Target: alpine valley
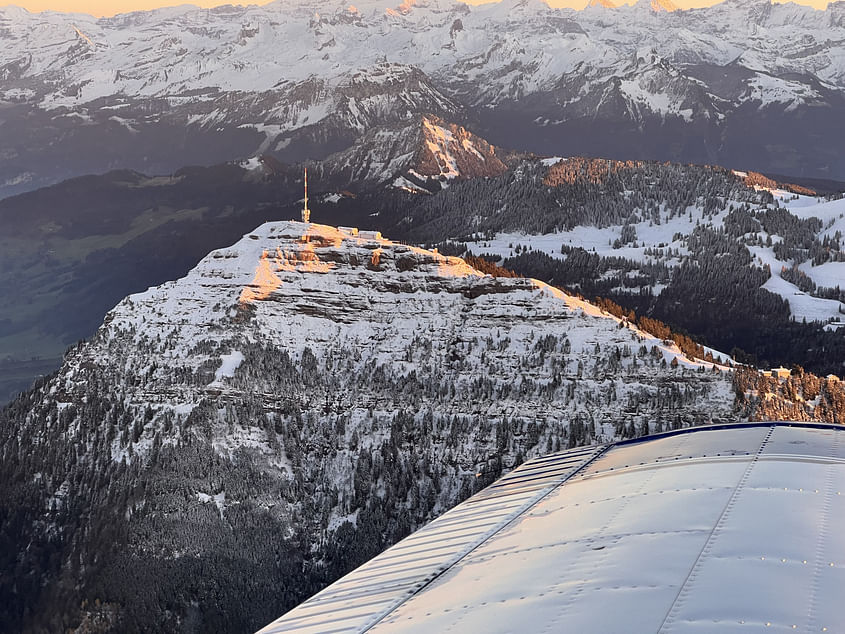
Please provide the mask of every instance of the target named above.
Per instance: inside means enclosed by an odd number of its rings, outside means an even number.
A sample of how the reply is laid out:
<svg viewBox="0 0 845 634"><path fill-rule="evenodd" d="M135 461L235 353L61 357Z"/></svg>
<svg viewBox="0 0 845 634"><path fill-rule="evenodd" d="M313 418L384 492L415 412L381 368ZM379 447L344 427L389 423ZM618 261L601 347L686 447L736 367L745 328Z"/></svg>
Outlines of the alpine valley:
<svg viewBox="0 0 845 634"><path fill-rule="evenodd" d="M541 153L717 164L798 177L845 179L841 140L845 135L845 2L833 2L823 11L794 4L772 4L767 0L728 0L711 8L679 11L667 0L612 8L596 2L583 11L552 9L541 0L510 0L478 6L442 0L365 0L358 2L278 0L267 5L204 10L186 6L98 19L81 14L31 13L14 6L0 11L0 198L72 177L121 167L163 175L190 164L210 164L267 153L287 162L321 158L351 145L364 131L429 112L470 128L496 145Z"/></svg>
<svg viewBox="0 0 845 634"><path fill-rule="evenodd" d="M842 422L845 392L840 382L796 374L784 381L728 366L726 357L714 351L684 354L673 340L655 337L591 304L535 280L482 273L460 259L382 239L377 233L294 222L266 222L230 247L213 251L183 278L127 298L111 311L93 339L69 350L59 373L42 380L0 413L0 569L11 572L0 577L0 621L13 631L251 631L529 457L571 446L697 424L779 416Z"/></svg>

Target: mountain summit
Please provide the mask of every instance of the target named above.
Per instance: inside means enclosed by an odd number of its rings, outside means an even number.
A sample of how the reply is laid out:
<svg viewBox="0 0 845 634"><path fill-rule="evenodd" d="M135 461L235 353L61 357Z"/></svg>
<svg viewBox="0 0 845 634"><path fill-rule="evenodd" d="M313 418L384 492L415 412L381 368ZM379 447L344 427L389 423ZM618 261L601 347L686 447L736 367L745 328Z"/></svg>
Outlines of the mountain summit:
<svg viewBox="0 0 845 634"><path fill-rule="evenodd" d="M395 186L415 191L429 191L451 181L470 178L498 176L507 170L507 154L461 126L427 113L405 125L386 126L368 131L354 146L329 157L320 167L328 177L351 183L358 187L371 183L391 183Z"/></svg>

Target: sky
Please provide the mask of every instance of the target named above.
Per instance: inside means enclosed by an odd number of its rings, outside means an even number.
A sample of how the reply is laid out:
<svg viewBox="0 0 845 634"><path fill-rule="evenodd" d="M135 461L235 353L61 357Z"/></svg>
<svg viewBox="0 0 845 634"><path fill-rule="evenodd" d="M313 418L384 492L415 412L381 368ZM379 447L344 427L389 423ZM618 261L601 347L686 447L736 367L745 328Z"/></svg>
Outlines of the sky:
<svg viewBox="0 0 845 634"><path fill-rule="evenodd" d="M182 0L13 0L11 3L34 12L47 10L88 13L98 16L109 16L118 13L182 4ZM249 4L250 2L237 2L237 0L194 0L186 3L207 7L217 6L223 4ZM580 9L586 5L586 0L548 0L552 6L566 6ZM674 0L676 4L682 8L715 4L715 0ZM827 0L804 0L800 2L823 10L827 4ZM466 0L471 4L479 4L480 0ZM265 2L257 1L252 4L265 4ZM402 0L397 0L398 5Z"/></svg>

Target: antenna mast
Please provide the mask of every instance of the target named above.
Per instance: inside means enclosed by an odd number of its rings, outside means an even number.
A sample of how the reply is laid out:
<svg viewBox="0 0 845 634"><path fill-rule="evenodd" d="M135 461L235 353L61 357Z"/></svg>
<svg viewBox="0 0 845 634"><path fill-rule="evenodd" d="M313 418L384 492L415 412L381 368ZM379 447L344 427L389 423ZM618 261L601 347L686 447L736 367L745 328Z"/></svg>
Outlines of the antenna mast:
<svg viewBox="0 0 845 634"><path fill-rule="evenodd" d="M309 223L311 211L308 207L308 187L307 170L306 166L304 173L304 190L305 188L304 206L302 210L302 223Z"/></svg>

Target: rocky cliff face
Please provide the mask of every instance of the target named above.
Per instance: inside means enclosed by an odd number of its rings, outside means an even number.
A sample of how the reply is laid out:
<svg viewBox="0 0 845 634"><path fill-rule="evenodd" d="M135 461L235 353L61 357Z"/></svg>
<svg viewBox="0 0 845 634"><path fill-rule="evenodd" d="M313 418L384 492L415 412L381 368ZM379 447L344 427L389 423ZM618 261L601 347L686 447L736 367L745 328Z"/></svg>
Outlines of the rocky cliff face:
<svg viewBox="0 0 845 634"><path fill-rule="evenodd" d="M103 628L121 630L249 631L256 628L527 457L560 448L683 425L736 419L729 371L685 357L675 348L576 298L529 279L486 276L455 258L384 240L380 236L294 222L264 224L232 247L211 252L187 277L127 298L111 311L94 339L68 352L62 369L0 412L0 550L3 554L0 594L3 622L14 628Z"/></svg>

